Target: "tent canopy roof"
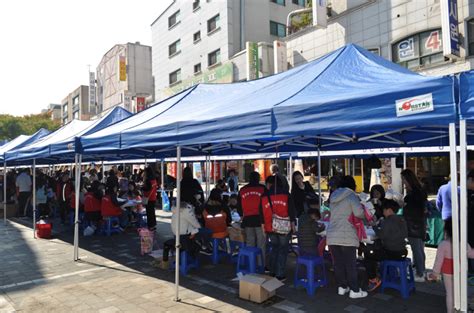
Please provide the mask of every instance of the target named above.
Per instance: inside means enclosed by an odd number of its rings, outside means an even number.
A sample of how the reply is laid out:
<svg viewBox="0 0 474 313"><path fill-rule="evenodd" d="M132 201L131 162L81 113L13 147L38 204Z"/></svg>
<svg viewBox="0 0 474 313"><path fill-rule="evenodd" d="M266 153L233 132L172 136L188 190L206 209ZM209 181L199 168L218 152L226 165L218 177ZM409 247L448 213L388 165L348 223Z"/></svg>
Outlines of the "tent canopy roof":
<svg viewBox="0 0 474 313"><path fill-rule="evenodd" d="M21 135L10 141L0 147L0 160L3 164L5 154L9 151L14 149L18 149L34 142L46 136L50 133L49 131L43 128L42 128L32 135L29 136L25 135Z"/></svg>

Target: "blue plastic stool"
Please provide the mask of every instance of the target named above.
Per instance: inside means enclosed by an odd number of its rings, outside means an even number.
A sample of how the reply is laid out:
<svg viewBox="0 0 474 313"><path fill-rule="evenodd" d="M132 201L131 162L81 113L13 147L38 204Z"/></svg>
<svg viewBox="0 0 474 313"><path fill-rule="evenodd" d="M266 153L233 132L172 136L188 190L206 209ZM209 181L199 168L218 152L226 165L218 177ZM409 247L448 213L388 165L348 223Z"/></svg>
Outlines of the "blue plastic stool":
<svg viewBox="0 0 474 313"><path fill-rule="evenodd" d="M212 263L217 265L222 258L228 258L232 255L226 252L228 251L223 251L218 248L220 244L223 244L226 250L227 250L227 245L226 238L212 238L213 251L212 256Z"/></svg>
<svg viewBox="0 0 474 313"><path fill-rule="evenodd" d="M234 251L238 249L239 252L244 246L245 248L245 244L244 242L234 241L231 240L230 243L231 255L231 259L232 263L237 263L238 257L238 255L235 256L233 255Z"/></svg>
<svg viewBox="0 0 474 313"><path fill-rule="evenodd" d="M322 287L327 285L327 280L325 266L323 257L308 255L298 256L296 267L294 283L295 288L299 286L305 287L309 296L314 296L316 288ZM300 277L299 274L300 266L306 266L306 277ZM321 271L314 270L319 268Z"/></svg>
<svg viewBox="0 0 474 313"><path fill-rule="evenodd" d="M192 269L198 269L199 267L199 262L198 257L194 258L186 251L181 250L183 251L180 251L180 273L183 275L187 275L188 271ZM173 264L172 269L175 269L176 264L174 260Z"/></svg>
<svg viewBox="0 0 474 313"><path fill-rule="evenodd" d="M415 291L415 286L413 270L411 265L411 261L408 257L404 260L397 261L393 260L386 260L382 262L382 277L381 292L383 293L385 288L390 288L398 290L401 294L404 299L408 298L411 291Z"/></svg>
<svg viewBox="0 0 474 313"><path fill-rule="evenodd" d="M102 231L101 229L102 234L107 235L105 236L110 236L114 233L120 233L121 231L119 227L112 227L112 226L114 222L118 224L120 223L119 218L115 216L110 216L112 217L104 217L103 219L104 223L102 226Z"/></svg>
<svg viewBox="0 0 474 313"><path fill-rule="evenodd" d="M253 247L245 246L240 249L237 260L237 268L236 272L238 273L240 272L244 274L255 273L264 273L263 257L262 250L257 247ZM258 257L260 257L260 266L257 265L258 261Z"/></svg>

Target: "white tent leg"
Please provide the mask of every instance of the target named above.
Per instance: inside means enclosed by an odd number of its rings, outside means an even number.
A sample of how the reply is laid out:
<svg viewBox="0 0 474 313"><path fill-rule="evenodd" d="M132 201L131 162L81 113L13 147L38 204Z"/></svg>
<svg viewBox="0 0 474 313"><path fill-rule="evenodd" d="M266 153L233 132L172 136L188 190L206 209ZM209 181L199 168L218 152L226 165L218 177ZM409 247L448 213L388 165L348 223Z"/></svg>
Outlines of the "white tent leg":
<svg viewBox="0 0 474 313"><path fill-rule="evenodd" d="M37 160L33 159L32 172L32 179L33 177L32 184L32 205L33 223L33 237L36 238L36 161Z"/></svg>
<svg viewBox="0 0 474 313"><path fill-rule="evenodd" d="M467 312L468 306L467 299L468 297L467 292L468 288L467 283L468 270L467 247L468 242L467 241L467 143L466 120L460 120L460 208L459 212L460 224L460 293L460 304L461 312Z"/></svg>
<svg viewBox="0 0 474 313"><path fill-rule="evenodd" d="M179 145L177 148L177 183L176 206L176 219L177 223L176 228L176 244L175 249L176 247L175 259L176 257L175 266L175 301L180 301L179 294L179 278L180 270L179 272L180 266L180 222L181 188L181 178L182 174L181 163L181 148Z"/></svg>
<svg viewBox="0 0 474 313"><path fill-rule="evenodd" d="M363 159L361 159L360 162L361 173L362 187L362 188L363 193L365 188L364 179L364 172Z"/></svg>
<svg viewBox="0 0 474 313"><path fill-rule="evenodd" d="M80 154L76 154L75 157L76 166L75 169L75 200L74 198L75 204L75 210L74 237L74 261L80 260L79 259L79 250L78 252L79 246L78 248L79 242L79 199L80 191L81 171L81 167L82 155Z"/></svg>
<svg viewBox="0 0 474 313"><path fill-rule="evenodd" d="M214 186L217 184L216 179L217 175L216 168L217 161L215 159L213 162L213 180Z"/></svg>
<svg viewBox="0 0 474 313"><path fill-rule="evenodd" d="M405 151L403 154L403 169L405 170L407 167L407 156ZM403 195L406 196L406 188L402 186L403 190Z"/></svg>
<svg viewBox="0 0 474 313"><path fill-rule="evenodd" d="M459 255L459 223L455 222L459 220L458 197L455 196L451 197L452 211L452 220L454 221L452 225L453 233L452 241L453 245L454 275L454 305L456 310L460 310L460 265L458 260L460 260ZM456 127L454 123L450 123L449 126L450 152L450 163L451 185L451 195L458 195L457 168L456 136Z"/></svg>
<svg viewBox="0 0 474 313"><path fill-rule="evenodd" d="M209 163L209 155L206 155L205 158L205 174L206 180L205 187L206 199L210 198L209 197L210 191L209 177L208 173Z"/></svg>
<svg viewBox="0 0 474 313"><path fill-rule="evenodd" d="M3 217L4 223L6 226L7 221L6 220L7 202L7 163L4 157L4 174L3 187L4 197L3 202L4 215Z"/></svg>
<svg viewBox="0 0 474 313"><path fill-rule="evenodd" d="M320 148L318 148L318 183L318 188L319 202L321 208L322 202L321 183L321 159Z"/></svg>
<svg viewBox="0 0 474 313"><path fill-rule="evenodd" d="M356 161L354 157L352 160L352 176L354 177L356 174L355 168L356 166Z"/></svg>
<svg viewBox="0 0 474 313"><path fill-rule="evenodd" d="M289 160L288 171L288 175L290 191L291 192L293 181L293 160L292 155L290 155Z"/></svg>
<svg viewBox="0 0 474 313"><path fill-rule="evenodd" d="M165 177L164 170L164 162L165 161L161 160L161 167L160 165L161 169L160 167L161 171L161 189L163 192L164 188L164 181Z"/></svg>
<svg viewBox="0 0 474 313"><path fill-rule="evenodd" d="M102 159L101 164L102 179L102 183L105 183L105 175L104 166L104 162Z"/></svg>

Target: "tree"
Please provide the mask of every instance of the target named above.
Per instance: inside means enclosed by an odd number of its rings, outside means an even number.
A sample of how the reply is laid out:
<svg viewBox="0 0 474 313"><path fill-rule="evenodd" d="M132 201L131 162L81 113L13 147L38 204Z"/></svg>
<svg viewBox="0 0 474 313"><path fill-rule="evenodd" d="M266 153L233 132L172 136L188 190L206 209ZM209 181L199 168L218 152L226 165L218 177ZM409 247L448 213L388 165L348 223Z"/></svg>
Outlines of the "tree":
<svg viewBox="0 0 474 313"><path fill-rule="evenodd" d="M35 114L19 117L10 115L0 115L0 140L5 140L3 139L11 140L15 138L20 135L29 135L33 134L41 128L44 128L53 131L59 128L60 124L58 121L53 121L49 113L43 113L39 114Z"/></svg>
<svg viewBox="0 0 474 313"><path fill-rule="evenodd" d="M312 25L312 12L304 12L292 17L291 22L291 26L289 30L289 33L294 33ZM306 8L308 9L312 8L312 0L311 2L310 0L306 2Z"/></svg>

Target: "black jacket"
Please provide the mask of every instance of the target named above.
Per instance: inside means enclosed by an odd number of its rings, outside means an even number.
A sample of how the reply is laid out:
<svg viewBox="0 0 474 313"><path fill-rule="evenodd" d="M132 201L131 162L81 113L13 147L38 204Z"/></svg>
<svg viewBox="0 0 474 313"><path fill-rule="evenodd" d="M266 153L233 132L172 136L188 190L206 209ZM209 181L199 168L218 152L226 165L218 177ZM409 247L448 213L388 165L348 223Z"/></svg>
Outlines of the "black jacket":
<svg viewBox="0 0 474 313"><path fill-rule="evenodd" d="M295 207L296 212L296 216L299 217L305 212L305 207L306 197L309 193L310 194L316 195L312 187L308 181L304 182L304 189L299 188L296 184L292 187L291 195L293 199Z"/></svg>
<svg viewBox="0 0 474 313"><path fill-rule="evenodd" d="M426 234L426 227L425 223L426 211L425 213L426 208L427 196L425 192L421 190L417 191L412 191L408 192L404 199L403 215L407 223L408 229L408 237L419 238L424 238Z"/></svg>

